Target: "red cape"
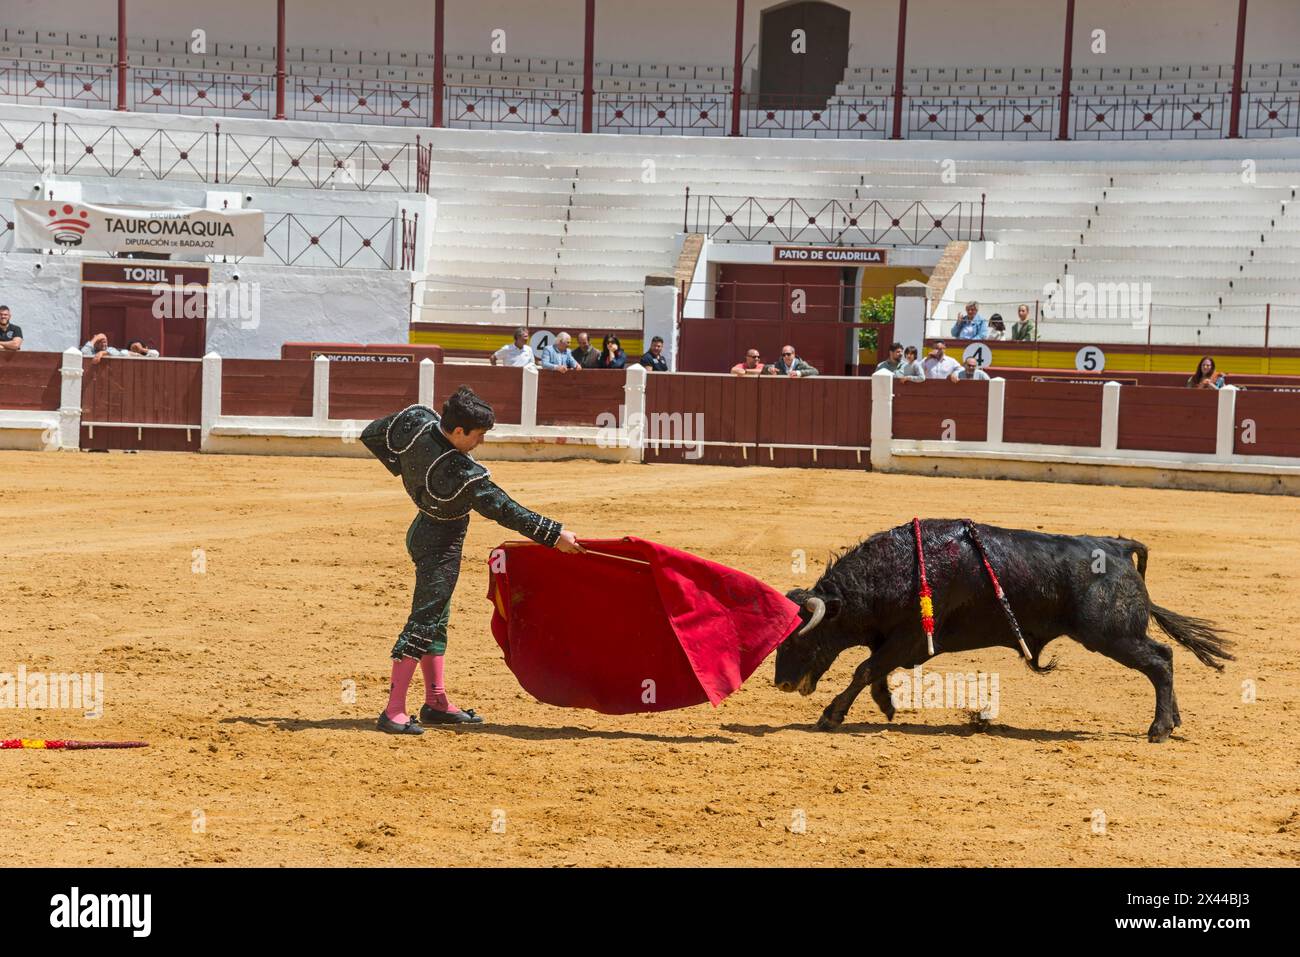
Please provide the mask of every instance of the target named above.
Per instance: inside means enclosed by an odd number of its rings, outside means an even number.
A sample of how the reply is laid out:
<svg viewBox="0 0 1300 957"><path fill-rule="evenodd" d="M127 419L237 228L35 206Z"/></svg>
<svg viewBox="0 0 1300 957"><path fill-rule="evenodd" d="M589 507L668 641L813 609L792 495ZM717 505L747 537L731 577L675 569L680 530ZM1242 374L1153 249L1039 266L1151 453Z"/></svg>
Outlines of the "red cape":
<svg viewBox="0 0 1300 957"><path fill-rule="evenodd" d="M489 598L493 603L492 630L507 663L525 690L544 703L614 714L662 711L709 702L715 705L732 693L799 624L799 607L777 591L744 573L644 539L584 540L581 544L604 554L568 554L529 542L506 542L489 557Z"/></svg>

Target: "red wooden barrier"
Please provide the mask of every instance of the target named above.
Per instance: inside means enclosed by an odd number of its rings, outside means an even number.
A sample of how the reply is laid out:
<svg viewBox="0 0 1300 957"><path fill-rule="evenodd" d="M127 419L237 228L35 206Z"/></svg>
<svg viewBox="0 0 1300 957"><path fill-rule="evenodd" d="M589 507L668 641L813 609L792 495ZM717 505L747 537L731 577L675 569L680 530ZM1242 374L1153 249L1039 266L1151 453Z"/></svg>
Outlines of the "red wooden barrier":
<svg viewBox="0 0 1300 957"><path fill-rule="evenodd" d="M330 362L328 417L335 419L354 419L369 421L386 415L418 402L419 366L414 364Z"/></svg>
<svg viewBox="0 0 1300 957"><path fill-rule="evenodd" d="M585 369L579 372L540 371L539 376L537 411L537 424L549 426L570 425L596 427L601 424L597 419L603 412L618 416L620 406L625 404L626 373L622 370Z"/></svg>
<svg viewBox="0 0 1300 957"><path fill-rule="evenodd" d="M917 382L896 379L894 383L893 416L893 434L895 438L921 440L985 441L987 437L988 382L932 380Z"/></svg>
<svg viewBox="0 0 1300 957"><path fill-rule="evenodd" d="M1188 376L1185 372L1159 372L1125 371L1091 373L1054 369L998 367L986 367L985 371L992 377L1001 377L1009 380L1030 380L1069 383L1080 383L1099 386L1108 381L1116 381L1126 385L1185 387ZM1227 375L1227 382L1235 386L1253 389L1281 389L1300 391L1300 376L1270 375L1243 373L1232 373Z"/></svg>
<svg viewBox="0 0 1300 957"><path fill-rule="evenodd" d="M61 353L28 352L3 350L0 354L0 409L25 411L55 411L61 407L61 366L63 357Z"/></svg>
<svg viewBox="0 0 1300 957"><path fill-rule="evenodd" d="M1100 446L1103 389L1096 385L1075 385L1017 380L1008 380L1005 387L1003 441L1009 443L1023 443L1089 447Z"/></svg>
<svg viewBox="0 0 1300 957"><path fill-rule="evenodd" d="M463 365L442 365L435 374L433 409L440 411L444 402L460 385L467 385L493 406L496 421L505 424L517 424L521 422L522 408L522 368ZM331 370L338 367L331 364ZM586 375L585 371L576 375Z"/></svg>
<svg viewBox="0 0 1300 957"><path fill-rule="evenodd" d="M222 414L240 416L284 416L311 417L312 411L314 374L311 360L224 359L222 363Z"/></svg>
<svg viewBox="0 0 1300 957"><path fill-rule="evenodd" d="M1218 392L1214 390L1141 386L1125 386L1121 388L1118 429L1118 448L1124 449L1213 454L1216 450Z"/></svg>
<svg viewBox="0 0 1300 957"><path fill-rule="evenodd" d="M647 436L646 461L741 465L865 468L870 464L866 451L870 442L871 380L821 377L796 379L653 373L647 379ZM654 447L656 435L661 441L676 438L716 443L693 448Z"/></svg>
<svg viewBox="0 0 1300 957"><path fill-rule="evenodd" d="M758 379L731 376L651 373L647 378L646 409L647 416L645 462L655 462L735 465L752 464L756 461L756 442L758 431ZM654 438L664 441L675 439L738 444L696 445L690 448L655 445ZM690 436L685 435L690 422Z"/></svg>
<svg viewBox="0 0 1300 957"><path fill-rule="evenodd" d="M97 363L86 361L83 368L81 448L86 449L132 449L194 451L199 449L202 390L202 369L200 361L172 359L106 358ZM121 428L106 423L124 423Z"/></svg>
<svg viewBox="0 0 1300 957"><path fill-rule="evenodd" d="M810 467L814 465L851 468L868 468L869 458L864 452L830 449L788 448L760 448L764 445L836 446L870 448L871 380L867 378L842 378L814 377L803 379L765 377L758 380L758 421L757 440L760 446L757 464L766 465Z"/></svg>
<svg viewBox="0 0 1300 957"><path fill-rule="evenodd" d="M1300 396L1292 393L1243 391L1236 396L1234 452L1238 454L1295 457L1300 458Z"/></svg>

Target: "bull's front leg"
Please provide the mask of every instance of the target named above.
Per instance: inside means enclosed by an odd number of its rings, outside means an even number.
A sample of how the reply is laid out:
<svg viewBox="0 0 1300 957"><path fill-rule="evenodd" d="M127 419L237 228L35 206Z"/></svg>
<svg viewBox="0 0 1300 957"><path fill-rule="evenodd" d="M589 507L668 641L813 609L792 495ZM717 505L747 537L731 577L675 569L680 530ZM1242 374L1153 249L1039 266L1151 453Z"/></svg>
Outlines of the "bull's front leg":
<svg viewBox="0 0 1300 957"><path fill-rule="evenodd" d="M827 706L817 724L818 730L831 730L840 725L858 696L869 683L866 676L870 670L871 658L858 666L849 685Z"/></svg>
<svg viewBox="0 0 1300 957"><path fill-rule="evenodd" d="M873 688L873 697L891 721L894 709L892 702L888 700L888 690L885 684L887 677L895 668L904 666L913 656L913 651L905 647L905 641L885 643L876 649L869 659L858 666L849 685L827 706L817 724L818 730L832 730L841 724L861 691L869 685ZM883 693L888 704L888 710L877 693L877 685Z"/></svg>

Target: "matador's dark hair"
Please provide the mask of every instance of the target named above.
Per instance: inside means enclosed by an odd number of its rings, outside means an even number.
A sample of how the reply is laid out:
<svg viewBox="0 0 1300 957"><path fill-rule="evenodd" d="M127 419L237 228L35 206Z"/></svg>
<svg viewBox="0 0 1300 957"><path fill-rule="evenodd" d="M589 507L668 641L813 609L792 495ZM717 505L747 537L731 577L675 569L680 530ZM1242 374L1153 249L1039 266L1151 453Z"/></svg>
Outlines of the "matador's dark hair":
<svg viewBox="0 0 1300 957"><path fill-rule="evenodd" d="M470 387L461 385L445 402L442 409L442 429L448 433L454 432L456 428L461 428L467 433L477 429L491 429L495 423L495 416L491 405L478 395Z"/></svg>

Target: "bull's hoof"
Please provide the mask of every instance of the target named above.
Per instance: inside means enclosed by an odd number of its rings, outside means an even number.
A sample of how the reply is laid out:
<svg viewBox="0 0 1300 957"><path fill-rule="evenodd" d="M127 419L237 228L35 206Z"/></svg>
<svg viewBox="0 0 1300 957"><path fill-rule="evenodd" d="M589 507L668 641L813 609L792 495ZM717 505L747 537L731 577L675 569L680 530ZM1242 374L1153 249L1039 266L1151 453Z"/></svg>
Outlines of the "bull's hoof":
<svg viewBox="0 0 1300 957"><path fill-rule="evenodd" d="M1148 735L1149 743L1162 743L1168 740L1172 732L1172 726L1166 726L1154 724L1149 728Z"/></svg>
<svg viewBox="0 0 1300 957"><path fill-rule="evenodd" d="M892 722L896 714L896 709L890 696L887 692L884 696L877 696L873 694L873 698L876 702L879 708L888 721Z"/></svg>
<svg viewBox="0 0 1300 957"><path fill-rule="evenodd" d="M843 719L835 717L829 710L822 714L816 725L817 730L824 731L832 731L838 728L841 724Z"/></svg>

